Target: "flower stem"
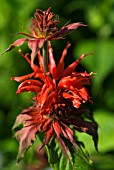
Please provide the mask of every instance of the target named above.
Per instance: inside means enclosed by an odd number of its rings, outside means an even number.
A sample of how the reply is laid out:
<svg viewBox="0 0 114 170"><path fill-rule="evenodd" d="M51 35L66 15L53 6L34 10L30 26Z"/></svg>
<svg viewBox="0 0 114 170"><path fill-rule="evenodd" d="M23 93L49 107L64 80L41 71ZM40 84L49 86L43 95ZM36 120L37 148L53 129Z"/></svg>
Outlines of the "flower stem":
<svg viewBox="0 0 114 170"><path fill-rule="evenodd" d="M43 57L44 71L45 73L48 72L48 53L47 46L47 42L45 42L42 49L43 53Z"/></svg>

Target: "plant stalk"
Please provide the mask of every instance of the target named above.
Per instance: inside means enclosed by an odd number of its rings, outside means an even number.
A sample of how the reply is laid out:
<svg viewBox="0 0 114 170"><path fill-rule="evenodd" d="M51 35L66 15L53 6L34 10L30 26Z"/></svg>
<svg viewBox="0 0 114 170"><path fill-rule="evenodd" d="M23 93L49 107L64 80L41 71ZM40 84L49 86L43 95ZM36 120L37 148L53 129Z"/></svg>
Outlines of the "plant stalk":
<svg viewBox="0 0 114 170"><path fill-rule="evenodd" d="M42 49L43 55L43 60L44 68L44 72L47 73L48 71L48 53L47 46L47 42L45 42Z"/></svg>

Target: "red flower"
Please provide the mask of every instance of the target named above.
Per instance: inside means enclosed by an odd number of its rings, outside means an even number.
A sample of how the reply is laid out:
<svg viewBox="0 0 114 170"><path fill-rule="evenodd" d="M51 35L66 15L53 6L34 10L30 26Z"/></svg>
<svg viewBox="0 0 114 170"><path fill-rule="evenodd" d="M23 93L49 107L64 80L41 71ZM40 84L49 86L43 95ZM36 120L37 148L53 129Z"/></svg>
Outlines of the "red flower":
<svg viewBox="0 0 114 170"><path fill-rule="evenodd" d="M55 15L55 14L51 12L51 8L48 8L47 11L43 11L39 9L36 9L36 11L34 15L35 18L32 18L31 23L32 21L31 27L30 25L30 30L28 34L26 33L20 32L17 34L21 34L27 37L28 38L21 38L17 40L12 44L10 45L8 49L5 50L5 52L12 50L14 47L21 46L26 40L28 43L28 45L31 50L32 50L31 57L31 63L33 64L34 59L37 54L38 50L42 47L45 41L50 40L60 39L67 34L76 29L80 26L86 26L83 24L79 23L75 23L67 25L64 25L59 31L58 28L58 24L59 20L58 19Z"/></svg>
<svg viewBox="0 0 114 170"><path fill-rule="evenodd" d="M81 108L81 104L89 100L90 102L90 97L87 90L84 86L90 84L90 80L92 76L86 72L80 73L76 72L75 69L78 64L87 54L83 54L80 58L74 62L65 69L64 68L64 59L67 53L67 49L70 47L70 43L68 43L65 49L64 49L58 65L56 66L55 59L54 61L53 51L50 43L48 43L49 59L49 64L48 66L49 72L45 74L44 72L42 56L39 50L38 52L39 66L34 64L33 71L32 73L21 77L15 77L11 79L21 82L16 93L20 93L25 91L32 92L37 92L33 99L34 105L25 110L18 116L14 126L14 129L18 127L21 124L23 124L23 128L21 130L17 131L15 135L17 139L20 143L19 152L19 159L24 156L25 151L30 147L35 138L36 133L45 132L45 139L43 144L41 148L48 144L51 138L53 138L56 136L63 149L64 153L68 156L68 149L65 144L63 137L68 139L76 148L77 145L74 139L74 135L73 131L70 127L71 124L76 131L87 133L92 136L97 149L97 142L98 138L97 133L97 125L94 121L92 116L87 109ZM21 52L21 54L25 57L30 65L31 62L27 55L24 56ZM83 113L87 113L86 118L90 119L89 121L85 120Z"/></svg>

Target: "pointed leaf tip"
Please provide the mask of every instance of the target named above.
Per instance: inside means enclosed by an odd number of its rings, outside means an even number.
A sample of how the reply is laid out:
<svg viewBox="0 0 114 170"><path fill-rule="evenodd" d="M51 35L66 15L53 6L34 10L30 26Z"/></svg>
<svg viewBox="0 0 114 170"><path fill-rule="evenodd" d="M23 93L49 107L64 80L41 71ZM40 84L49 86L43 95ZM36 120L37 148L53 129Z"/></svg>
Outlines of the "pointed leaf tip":
<svg viewBox="0 0 114 170"><path fill-rule="evenodd" d="M0 56L1 56L5 53L12 50L14 48L22 45L27 39L26 38L22 38L15 41L15 42L10 45L9 46Z"/></svg>

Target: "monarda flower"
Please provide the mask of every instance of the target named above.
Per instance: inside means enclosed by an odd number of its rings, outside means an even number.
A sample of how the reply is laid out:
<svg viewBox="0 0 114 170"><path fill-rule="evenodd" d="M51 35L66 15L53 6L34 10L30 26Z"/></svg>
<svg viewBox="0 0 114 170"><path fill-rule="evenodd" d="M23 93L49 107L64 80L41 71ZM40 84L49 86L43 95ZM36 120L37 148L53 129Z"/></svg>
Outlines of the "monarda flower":
<svg viewBox="0 0 114 170"><path fill-rule="evenodd" d="M78 64L87 54L82 54L81 57L66 68L64 68L64 59L67 53L68 48L70 47L70 43L68 43L63 51L62 55L59 62L57 66L54 59L53 50L49 41L48 46L49 61L48 68L48 72L44 74L44 70L42 54L38 50L38 59L39 63L38 65L34 64L33 71L32 73L21 77L14 77L11 79L22 83L18 86L17 94L24 92L35 92L35 96L33 98L33 105L27 109L23 110L21 114L17 118L13 128L14 130L22 124L23 124L23 127L15 133L15 135L20 144L19 149L18 159L22 158L27 150L32 144L32 143L36 138L36 134L44 132L44 139L43 144L41 148L48 144L52 138L57 138L63 150L63 151L70 161L68 154L69 150L66 145L65 139L69 140L75 148L77 148L77 144L74 138L74 130L86 133L92 136L96 148L97 150L97 143L98 139L97 130L97 125L89 111L89 110L81 106L87 101L91 101L88 91L85 86L90 84L90 80L92 77L92 75L86 72L76 72L75 69ZM21 55L27 60L30 65L31 61L27 55L23 55L20 50ZM86 117L83 116L87 113ZM72 125L72 128L69 126Z"/></svg>
<svg viewBox="0 0 114 170"><path fill-rule="evenodd" d="M59 20L57 16L52 12L51 13L51 8L48 8L47 11L43 11L39 9L36 9L36 11L34 14L34 18L31 19L32 24L31 24L30 28L29 33L18 32L20 33L17 33L23 35L28 38L21 38L17 40L12 44L9 47L5 52L12 50L14 47L21 46L26 40L28 43L28 45L31 50L32 50L31 57L31 63L33 64L35 56L36 56L38 51L43 45L45 41L51 40L55 40L63 38L63 36L64 36L69 33L76 29L80 26L85 26L84 24L78 23L74 23L67 25L67 24L63 26L59 31L58 28L58 24Z"/></svg>

